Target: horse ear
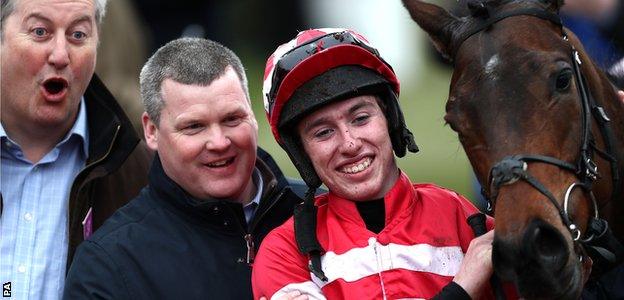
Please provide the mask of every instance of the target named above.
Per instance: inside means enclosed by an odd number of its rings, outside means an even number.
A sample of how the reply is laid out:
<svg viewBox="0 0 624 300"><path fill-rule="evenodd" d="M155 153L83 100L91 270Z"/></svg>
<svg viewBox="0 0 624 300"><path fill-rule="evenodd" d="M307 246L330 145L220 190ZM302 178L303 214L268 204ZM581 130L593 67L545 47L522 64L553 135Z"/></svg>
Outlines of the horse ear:
<svg viewBox="0 0 624 300"><path fill-rule="evenodd" d="M436 48L445 58L450 59L452 55L450 47L453 30L459 22L459 20L441 7L436 5L417 0L403 0L403 4L410 14L412 18L421 28L427 32Z"/></svg>

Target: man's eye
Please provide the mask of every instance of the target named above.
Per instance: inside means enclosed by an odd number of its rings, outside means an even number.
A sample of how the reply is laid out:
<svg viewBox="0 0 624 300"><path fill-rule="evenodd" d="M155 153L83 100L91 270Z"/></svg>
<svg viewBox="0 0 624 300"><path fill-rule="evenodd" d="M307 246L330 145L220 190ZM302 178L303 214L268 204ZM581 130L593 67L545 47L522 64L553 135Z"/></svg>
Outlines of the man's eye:
<svg viewBox="0 0 624 300"><path fill-rule="evenodd" d="M314 137L317 138L324 138L328 136L332 133L332 130L330 129L323 129L314 133Z"/></svg>
<svg viewBox="0 0 624 300"><path fill-rule="evenodd" d="M369 120L370 116L368 115L360 115L355 118L353 122L356 124L362 124Z"/></svg>
<svg viewBox="0 0 624 300"><path fill-rule="evenodd" d="M76 31L72 33L72 38L76 39L77 40L81 40L85 38L86 38L86 34L84 32L78 31Z"/></svg>
<svg viewBox="0 0 624 300"><path fill-rule="evenodd" d="M243 118L239 116L231 116L226 118L225 118L223 122L225 124L228 126L235 126L241 123Z"/></svg>
<svg viewBox="0 0 624 300"><path fill-rule="evenodd" d="M39 37L42 37L46 35L47 34L47 30L44 28L39 27L32 30L33 34Z"/></svg>

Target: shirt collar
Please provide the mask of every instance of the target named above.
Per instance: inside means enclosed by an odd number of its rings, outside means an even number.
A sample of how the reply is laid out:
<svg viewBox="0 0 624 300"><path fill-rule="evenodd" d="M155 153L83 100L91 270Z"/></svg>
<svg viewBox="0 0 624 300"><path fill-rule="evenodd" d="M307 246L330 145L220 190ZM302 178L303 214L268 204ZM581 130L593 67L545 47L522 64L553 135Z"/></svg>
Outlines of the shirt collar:
<svg viewBox="0 0 624 300"><path fill-rule="evenodd" d="M83 144L83 151L86 157L88 155L89 143L88 145L89 138L87 118L85 100L83 96L81 99L78 115L75 122L73 126L66 136L56 145L59 145L67 141L72 135L76 135L82 138ZM4 128L0 122L0 137L2 140L6 139L10 140Z"/></svg>
<svg viewBox="0 0 624 300"><path fill-rule="evenodd" d="M253 173L252 174L252 179L257 188L256 193L250 202L243 207L246 207L254 203L259 206L259 204L261 197L263 189L263 180L259 170L258 170L256 166Z"/></svg>
<svg viewBox="0 0 624 300"><path fill-rule="evenodd" d="M86 106L84 97L82 97L81 100L78 115L75 122L70 130L66 136L59 144L59 145L67 141L71 137L75 135L81 138L83 143L83 152L86 158L88 156L89 142L89 137L87 117Z"/></svg>

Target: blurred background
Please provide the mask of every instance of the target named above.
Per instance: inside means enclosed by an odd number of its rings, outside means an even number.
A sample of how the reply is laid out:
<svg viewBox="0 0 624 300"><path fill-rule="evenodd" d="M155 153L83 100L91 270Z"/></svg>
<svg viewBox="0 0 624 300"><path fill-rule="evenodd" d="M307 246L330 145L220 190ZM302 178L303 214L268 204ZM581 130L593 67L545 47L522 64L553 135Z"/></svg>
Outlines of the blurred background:
<svg viewBox="0 0 624 300"><path fill-rule="evenodd" d="M480 197L469 163L454 132L444 122L443 117L452 69L434 51L423 32L411 19L399 0L276 0L268 1L246 0L220 1L180 0L108 0L108 13L104 20L96 71L125 108L141 135L140 116L142 112L138 86L138 75L143 64L152 53L170 40L183 36L205 37L220 42L238 54L246 68L251 99L259 125L259 145L272 154L287 176L299 177L298 173L270 133L263 108L261 90L265 60L278 46L294 37L298 31L316 27L344 27L351 28L365 35L395 69L401 82L400 100L409 128L413 131L421 152L399 159L399 165L414 182L432 182L456 191L475 201ZM623 0L566 0L568 8L563 11L564 23L579 32L583 42L595 44L595 58L605 69L622 63L622 36L624 31ZM464 1L446 0L429 0L462 15Z"/></svg>

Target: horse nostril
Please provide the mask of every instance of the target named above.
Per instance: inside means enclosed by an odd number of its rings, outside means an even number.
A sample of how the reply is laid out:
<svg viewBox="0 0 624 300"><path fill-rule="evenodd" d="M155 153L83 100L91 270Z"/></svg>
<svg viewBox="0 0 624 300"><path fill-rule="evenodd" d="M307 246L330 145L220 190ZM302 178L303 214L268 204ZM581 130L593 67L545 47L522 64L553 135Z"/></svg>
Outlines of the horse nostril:
<svg viewBox="0 0 624 300"><path fill-rule="evenodd" d="M569 256L569 251L562 234L551 225L541 220L534 220L529 226L529 227L525 234L525 244L528 248L528 253L533 256L536 262L540 264L545 268L551 269L553 271L559 271L564 267Z"/></svg>

